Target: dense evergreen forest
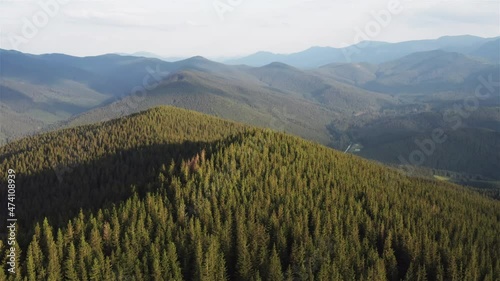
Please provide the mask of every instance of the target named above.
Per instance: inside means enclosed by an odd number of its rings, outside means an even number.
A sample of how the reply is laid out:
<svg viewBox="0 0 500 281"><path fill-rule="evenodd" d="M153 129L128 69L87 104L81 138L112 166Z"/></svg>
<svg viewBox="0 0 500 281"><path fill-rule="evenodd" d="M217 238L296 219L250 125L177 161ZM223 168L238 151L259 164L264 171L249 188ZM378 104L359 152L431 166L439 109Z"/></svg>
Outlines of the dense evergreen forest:
<svg viewBox="0 0 500 281"><path fill-rule="evenodd" d="M381 165L285 134L254 128L193 112L169 107L159 107L127 117L99 124L73 128L22 139L0 148L0 171L16 170L16 212L19 226L16 248L19 254L16 275L6 272L7 247L5 240L0 241L0 251L4 271L0 269L0 280L332 280L500 280L500 202L453 184L408 177ZM5 206L7 175L1 177L1 206Z"/></svg>

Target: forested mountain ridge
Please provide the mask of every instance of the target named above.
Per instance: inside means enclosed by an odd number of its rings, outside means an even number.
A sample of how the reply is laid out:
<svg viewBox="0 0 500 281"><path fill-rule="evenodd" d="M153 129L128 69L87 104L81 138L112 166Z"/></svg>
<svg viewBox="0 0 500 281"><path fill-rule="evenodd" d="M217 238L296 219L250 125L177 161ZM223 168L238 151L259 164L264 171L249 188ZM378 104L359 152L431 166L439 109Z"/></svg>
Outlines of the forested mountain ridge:
<svg viewBox="0 0 500 281"><path fill-rule="evenodd" d="M480 280L498 280L500 276L500 237L500 203L455 185L408 177L375 163L288 135L250 127L201 114L171 107L160 107L126 117L98 124L72 128L23 139L0 147L0 170L16 169L20 234L18 240L21 253L17 275L7 275L0 271L0 280L171 280ZM6 245L0 243L0 253L5 257ZM2 188L1 198L6 198Z"/></svg>

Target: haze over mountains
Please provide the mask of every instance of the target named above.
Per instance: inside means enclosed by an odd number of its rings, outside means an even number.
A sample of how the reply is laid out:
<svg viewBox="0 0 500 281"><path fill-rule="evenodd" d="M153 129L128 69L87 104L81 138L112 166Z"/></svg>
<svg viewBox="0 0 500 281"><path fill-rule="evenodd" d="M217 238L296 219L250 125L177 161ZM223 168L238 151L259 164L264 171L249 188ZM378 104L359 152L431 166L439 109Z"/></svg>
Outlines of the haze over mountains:
<svg viewBox="0 0 500 281"><path fill-rule="evenodd" d="M237 65L223 64L198 57L172 62L152 58L118 55L105 55L93 57L74 57L61 54L33 55L0 49L1 76L0 81L0 111L3 121L0 136L6 141L45 130L104 121L160 105L172 105L255 125L288 132L332 147L391 164L400 165L402 156L408 163L412 152L422 150L416 143L430 138L434 129L442 129L450 140L416 163L434 169L430 174L443 174L457 181L489 181L498 179L500 152L500 101L498 85L499 67L498 54L500 39L468 36L457 36L428 40L397 43L372 42L343 49L327 48L314 48L292 55L257 55L229 62ZM464 108L464 102L474 98L475 90L486 81L493 82L484 87L488 93L472 101L478 104L465 113L457 112L456 107ZM245 63L256 66L239 65Z"/></svg>
<svg viewBox="0 0 500 281"><path fill-rule="evenodd" d="M262 66L277 61L285 63L296 67L307 68L313 68L322 66L329 63L341 63L364 62L377 64L397 59L415 52L422 52L434 50L441 50L451 52L457 52L473 56L487 60L493 63L498 63L500 43L500 38L483 38L475 36L465 35L463 36L446 36L435 39L409 41L397 43L392 43L372 41L364 41L360 43L342 48L326 47L313 47L304 51L291 54L276 54L268 52L259 52L242 58L227 60L226 63L231 64L243 64L253 66Z"/></svg>

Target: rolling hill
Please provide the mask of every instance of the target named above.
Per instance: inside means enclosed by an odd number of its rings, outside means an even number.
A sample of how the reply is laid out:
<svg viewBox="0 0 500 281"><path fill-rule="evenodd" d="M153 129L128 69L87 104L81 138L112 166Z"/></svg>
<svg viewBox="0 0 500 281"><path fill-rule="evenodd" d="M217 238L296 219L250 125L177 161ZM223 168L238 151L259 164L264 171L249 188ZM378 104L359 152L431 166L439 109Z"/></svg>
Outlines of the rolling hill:
<svg viewBox="0 0 500 281"><path fill-rule="evenodd" d="M61 130L19 140L0 147L0 170L15 170L16 186L16 211L19 231L16 246L18 270L14 276L0 271L0 280L59 280L65 278L72 280L276 280L497 280L500 275L499 239L500 225L500 203L453 184L408 177L397 171L293 136L247 126L194 112L171 107L159 107L126 117L97 124ZM0 255L5 256L10 249L0 241ZM0 189L0 199L7 200L6 189ZM7 185L5 176L0 182Z"/></svg>

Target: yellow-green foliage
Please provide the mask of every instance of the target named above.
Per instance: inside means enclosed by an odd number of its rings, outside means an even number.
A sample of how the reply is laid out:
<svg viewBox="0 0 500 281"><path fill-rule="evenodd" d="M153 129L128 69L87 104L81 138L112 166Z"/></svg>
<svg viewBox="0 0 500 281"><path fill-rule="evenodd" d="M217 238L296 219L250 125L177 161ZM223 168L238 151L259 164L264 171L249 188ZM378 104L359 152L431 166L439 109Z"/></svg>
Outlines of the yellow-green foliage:
<svg viewBox="0 0 500 281"><path fill-rule="evenodd" d="M500 203L460 187L442 182L410 178L380 165L287 135L248 127L188 111L164 107L106 123L61 131L23 140L1 148L1 171L11 167L17 171L21 222L27 235L21 239L23 254L22 275L36 280L61 279L78 280L388 280L498 280L500 276ZM52 167L65 162L70 168L58 178ZM68 150L77 151L70 158Z"/></svg>

